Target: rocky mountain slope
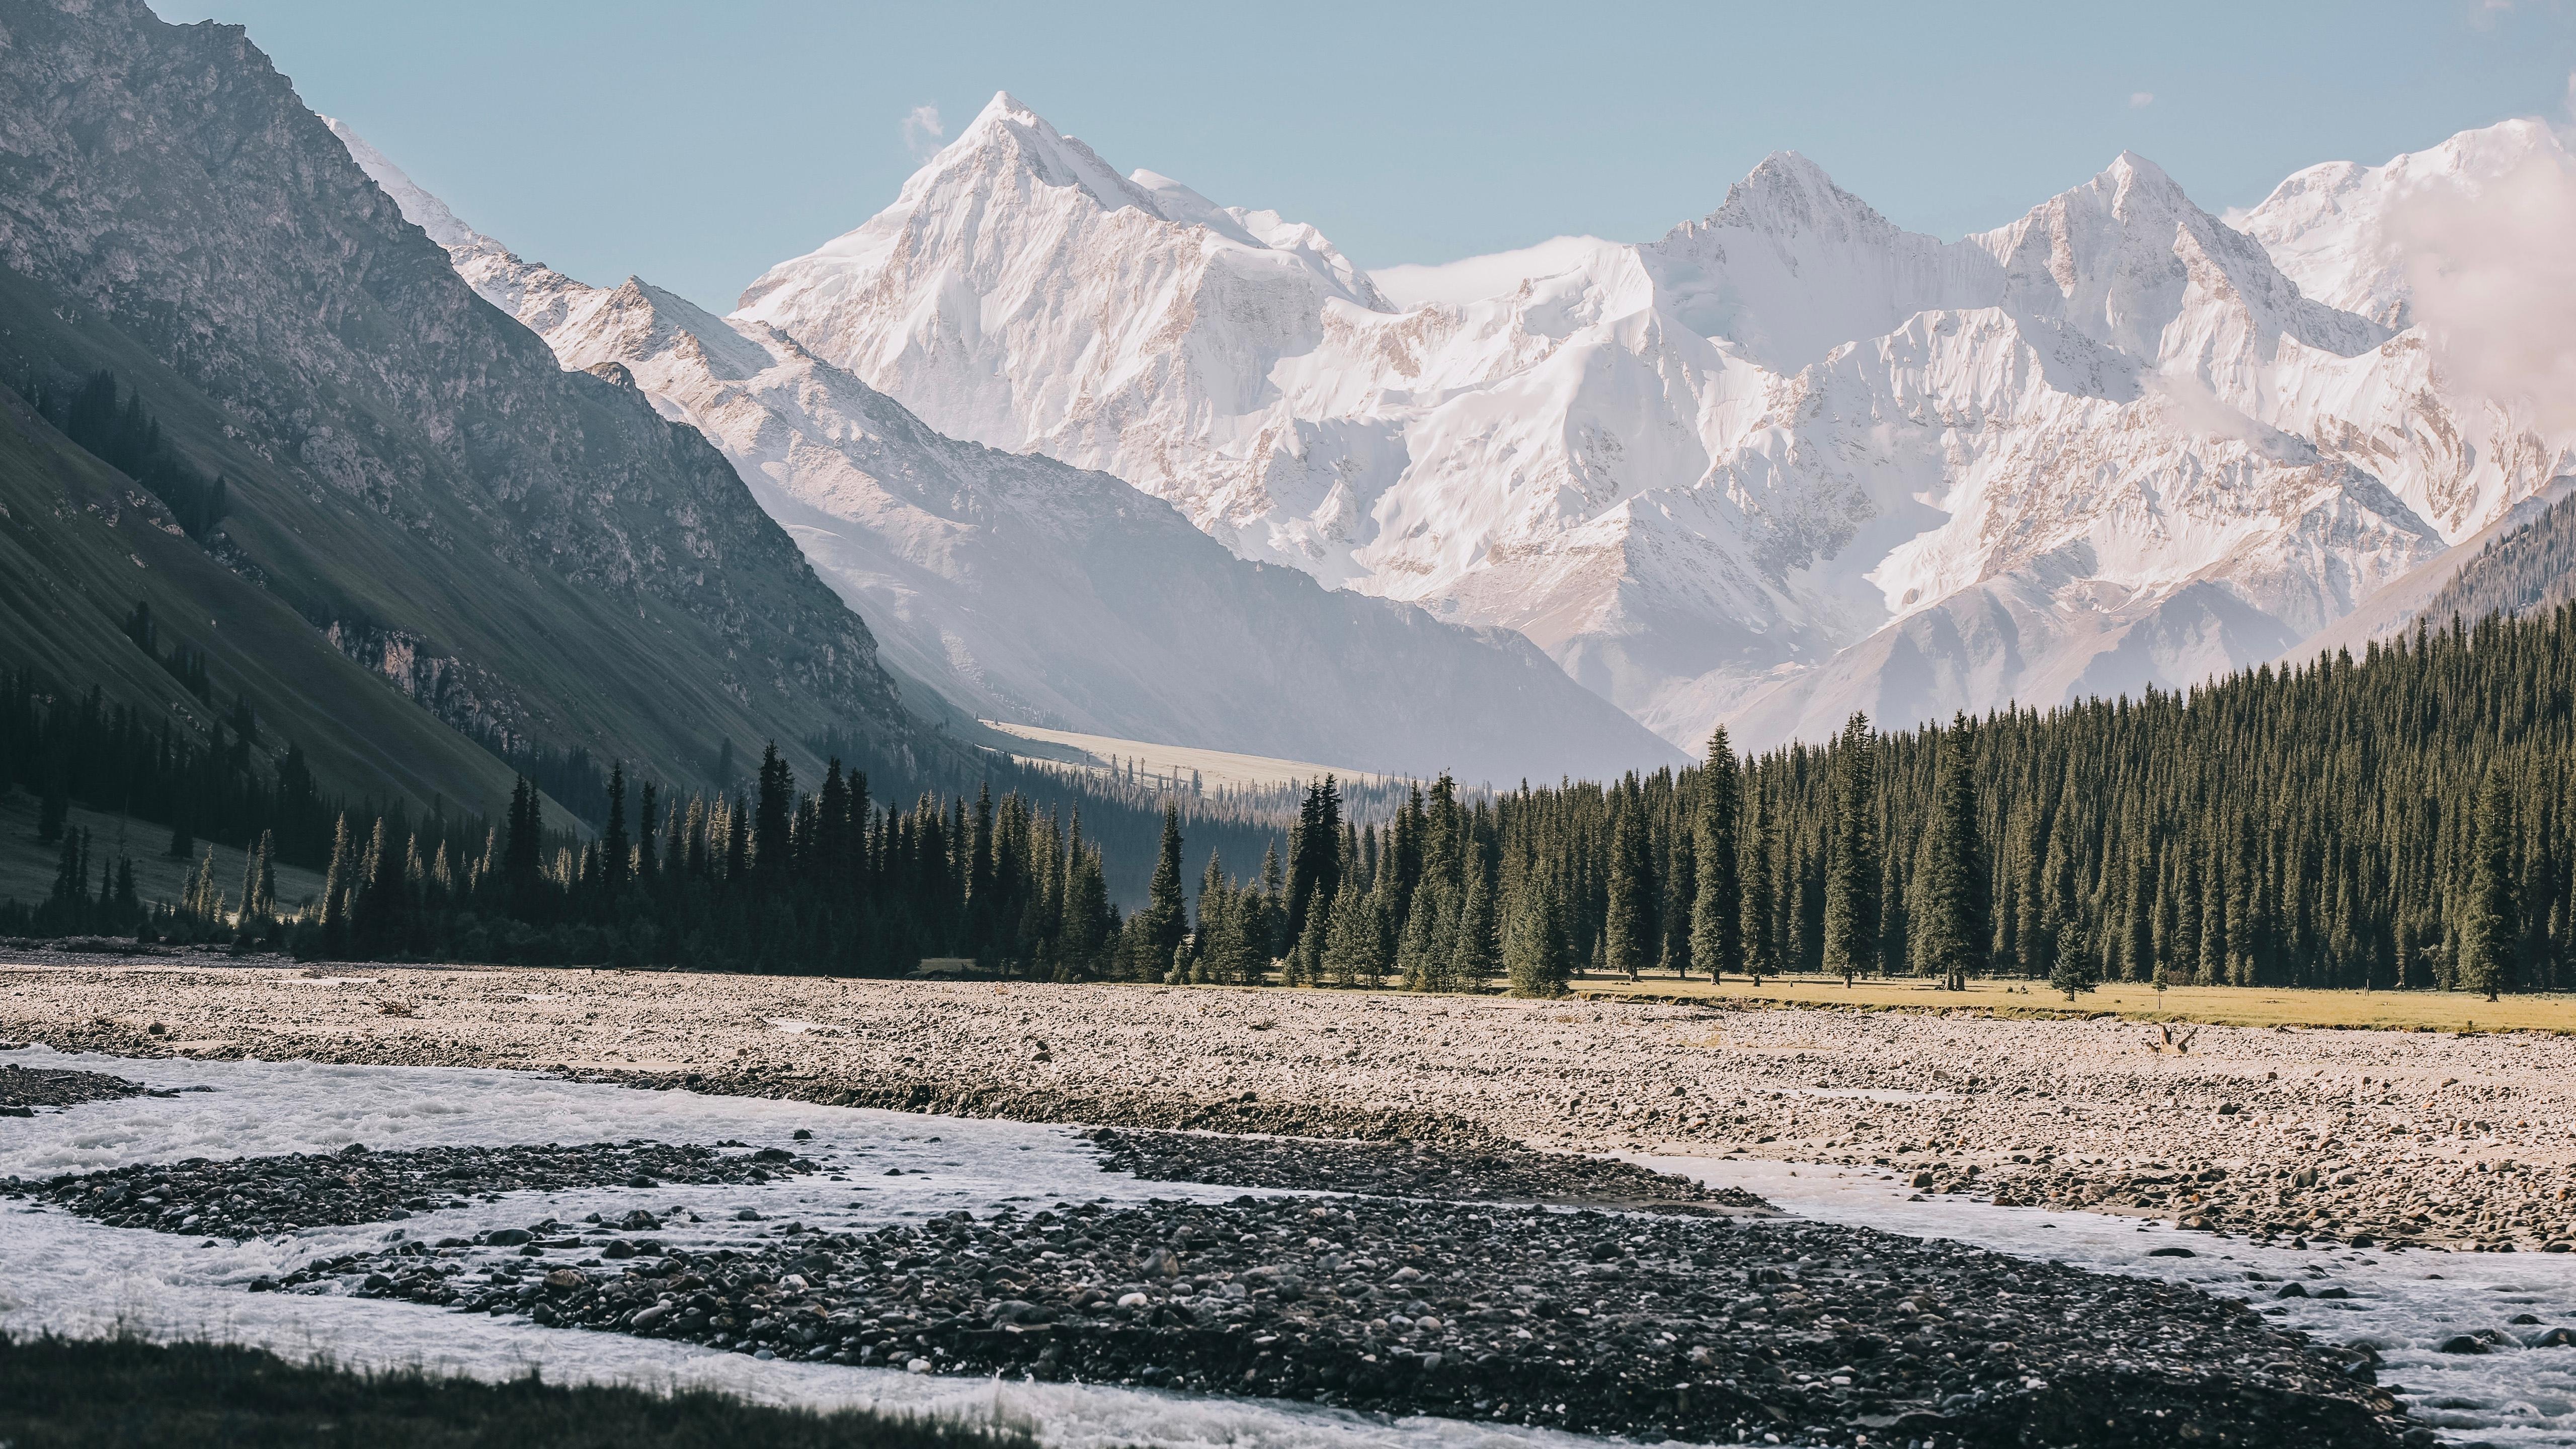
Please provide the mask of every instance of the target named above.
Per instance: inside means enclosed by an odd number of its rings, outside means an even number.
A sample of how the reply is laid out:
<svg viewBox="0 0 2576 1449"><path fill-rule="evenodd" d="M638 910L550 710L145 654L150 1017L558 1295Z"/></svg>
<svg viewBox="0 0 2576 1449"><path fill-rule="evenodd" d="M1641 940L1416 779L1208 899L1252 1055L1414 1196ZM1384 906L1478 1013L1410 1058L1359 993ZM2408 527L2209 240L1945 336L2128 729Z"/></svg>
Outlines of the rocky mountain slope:
<svg viewBox="0 0 2576 1449"><path fill-rule="evenodd" d="M1301 571L1239 560L1164 503L1107 474L943 437L893 400L774 328L741 320L730 324L639 280L597 289L525 260L471 229L344 124L331 123L352 154L483 295L542 335L563 363L639 389L668 417L696 428L720 448L829 584L873 623L891 661L987 718L1420 774L1450 768L1473 780L1602 773L1675 760L1674 749L1568 678L1510 630L1448 625L1407 604L1322 587Z"/></svg>
<svg viewBox="0 0 2576 1449"><path fill-rule="evenodd" d="M753 752L772 735L787 746L832 727L865 738L890 769L937 748L902 704L868 634L696 430L663 419L631 388L560 367L544 344L475 295L235 26L163 24L138 0L59 6L24 0L0 13L0 265L0 371L57 383L102 365L120 366L197 465L229 477L234 508L211 552L362 666L386 677L451 723L511 740L626 757L670 778L700 783L721 740Z"/></svg>
<svg viewBox="0 0 2576 1449"><path fill-rule="evenodd" d="M2567 439L2453 390L2360 245L2317 219L2326 194L2347 229L2381 181L2305 173L2239 228L2208 214L2147 160L2130 155L2001 229L1949 243L1901 231L1794 153L1766 159L1708 216L1643 245L1569 239L1505 257L1366 277L1309 227L1210 201L1150 171L1122 177L1086 147L1002 95L862 227L757 279L738 310L901 401L941 432L1107 470L1164 499L1242 556L1294 564L1328 583L1424 604L1443 618L1519 629L1583 682L1677 743L1729 719L1751 745L1826 732L1854 707L1894 725L1971 709L2181 683L2285 651L2569 468ZM2470 171L2549 138L2464 139L2431 166Z"/></svg>

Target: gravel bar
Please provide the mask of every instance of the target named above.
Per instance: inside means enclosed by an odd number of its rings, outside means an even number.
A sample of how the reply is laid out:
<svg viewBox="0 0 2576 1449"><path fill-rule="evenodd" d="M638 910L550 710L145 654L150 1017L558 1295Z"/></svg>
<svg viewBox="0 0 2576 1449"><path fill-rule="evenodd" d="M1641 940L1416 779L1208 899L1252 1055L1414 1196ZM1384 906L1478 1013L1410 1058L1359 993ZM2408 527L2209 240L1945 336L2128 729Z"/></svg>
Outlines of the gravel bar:
<svg viewBox="0 0 2576 1449"><path fill-rule="evenodd" d="M145 1086L108 1074L68 1069L26 1068L0 1063L0 1115L30 1116L37 1107L62 1108L96 1101L125 1099L145 1094Z"/></svg>
<svg viewBox="0 0 2576 1449"><path fill-rule="evenodd" d="M1447 1148L1420 1142L1331 1141L1096 1128L1082 1135L1101 1148L1103 1170L1125 1172L1146 1180L1416 1197L1448 1201L1539 1203L1700 1215L1776 1212L1767 1201L1739 1189L1721 1189L1619 1160L1514 1149Z"/></svg>
<svg viewBox="0 0 2576 1449"><path fill-rule="evenodd" d="M2246 1306L2180 1287L2016 1260L1957 1244L1784 1219L1693 1218L1502 1206L1461 1208L1385 1199L1245 1198L1226 1204L1065 1205L831 1235L784 1223L757 1249L693 1250L595 1225L549 1242L552 1222L481 1245L453 1239L335 1257L255 1289L323 1289L702 1344L756 1355L984 1376L996 1373L1296 1399L1345 1408L1695 1440L1780 1438L1809 1444L2390 1446L2403 1427L2366 1351L2324 1349L2266 1325Z"/></svg>
<svg viewBox="0 0 2576 1449"><path fill-rule="evenodd" d="M728 1155L712 1147L633 1143L532 1147L444 1147L380 1153L356 1144L330 1155L299 1154L220 1161L193 1159L170 1165L142 1165L34 1182L13 1178L0 1182L0 1195L34 1198L114 1226L244 1239L312 1227L406 1220L415 1212L462 1205L469 1196L596 1187L761 1183L776 1176L815 1172L818 1165L775 1147Z"/></svg>
<svg viewBox="0 0 2576 1449"><path fill-rule="evenodd" d="M1560 1150L1750 1156L1889 1169L1977 1196L2307 1238L2491 1249L2576 1242L2576 1037L2201 1027L2172 1037L2132 1022L1419 996L1354 991L875 981L579 970L415 968L99 957L0 967L0 1036L121 1054L556 1070L639 1085L1030 1121ZM1171 1074L1175 1042L1192 1054L1186 1089Z"/></svg>

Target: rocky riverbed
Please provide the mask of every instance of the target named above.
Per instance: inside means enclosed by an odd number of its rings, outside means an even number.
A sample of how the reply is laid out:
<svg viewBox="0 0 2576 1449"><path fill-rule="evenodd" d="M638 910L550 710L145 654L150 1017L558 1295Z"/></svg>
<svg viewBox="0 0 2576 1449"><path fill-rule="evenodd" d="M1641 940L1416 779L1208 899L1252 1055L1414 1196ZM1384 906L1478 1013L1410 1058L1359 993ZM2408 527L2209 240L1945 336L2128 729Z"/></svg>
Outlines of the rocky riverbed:
<svg viewBox="0 0 2576 1449"><path fill-rule="evenodd" d="M763 1183L774 1177L815 1172L817 1164L777 1147L721 1153L715 1147L638 1143L570 1146L449 1147L375 1153L358 1144L328 1156L307 1154L133 1166L34 1182L0 1179L0 1196L31 1197L121 1227L240 1239L321 1226L407 1220L413 1213L464 1205L468 1197L598 1186L647 1188L668 1184Z"/></svg>
<svg viewBox="0 0 2576 1449"><path fill-rule="evenodd" d="M1700 1215L1771 1212L1770 1205L1748 1192L1713 1187L1616 1159L1500 1148L1447 1148L1421 1142L1345 1141L1097 1128L1083 1134L1100 1148L1104 1170L1128 1172L1148 1180L1393 1195L1453 1201L1545 1203Z"/></svg>
<svg viewBox="0 0 2576 1449"><path fill-rule="evenodd" d="M2401 1430L2366 1352L2323 1349L2269 1327L2242 1305L2168 1285L2116 1278L1860 1229L1780 1220L1647 1216L1378 1199L1244 1196L1230 1203L1069 1204L829 1234L786 1222L754 1246L686 1247L655 1221L559 1225L338 1255L255 1288L336 1292L699 1343L758 1356L1252 1394L1398 1414L1424 1413L1631 1435L1817 1443L2391 1445Z"/></svg>
<svg viewBox="0 0 2576 1449"><path fill-rule="evenodd" d="M2534 1250L2576 1238L2576 1071L2576 1038L2200 1027L2183 1053L2153 1029L2126 1022L1413 997L1384 993L763 978L584 971L327 968L88 959L0 970L0 1035L130 1054L539 1068L640 1085L1035 1121L1572 1151L1739 1155L1887 1167L1940 1190L2296 1237ZM1177 1041L1193 1052L1186 1087L1169 1070Z"/></svg>

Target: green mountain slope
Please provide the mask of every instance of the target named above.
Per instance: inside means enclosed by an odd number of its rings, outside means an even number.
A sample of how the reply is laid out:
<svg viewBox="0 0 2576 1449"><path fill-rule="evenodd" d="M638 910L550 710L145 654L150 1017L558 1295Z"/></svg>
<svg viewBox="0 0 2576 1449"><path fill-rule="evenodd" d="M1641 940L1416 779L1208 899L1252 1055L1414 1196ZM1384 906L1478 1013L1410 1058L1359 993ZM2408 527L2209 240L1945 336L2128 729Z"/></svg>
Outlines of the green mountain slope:
<svg viewBox="0 0 2576 1449"><path fill-rule="evenodd" d="M158 501L38 420L13 391L0 390L0 668L32 668L59 687L99 687L111 703L131 705L202 738L220 711L194 695L123 632L123 621L138 603L149 603L165 643L203 650L222 710L237 696L248 699L272 748L288 739L302 746L326 791L426 806L441 798L476 812L507 800L512 776L499 761L347 657L278 597L222 565L177 531Z"/></svg>
<svg viewBox="0 0 2576 1449"><path fill-rule="evenodd" d="M664 421L630 388L559 368L542 342L474 295L235 26L162 24L137 0L71 6L0 0L0 375L56 390L103 366L136 391L190 464L228 480L232 512L209 547L234 578L264 590L280 696L320 679L309 652L286 642L297 628L463 729L513 745L581 746L681 783L703 782L725 740L742 758L829 732L861 741L882 778L919 776L954 750L906 710L865 626L821 583L724 461L696 432ZM491 800L490 775L329 686L306 708L342 716L348 781ZM13 647L80 684L124 647L109 579L88 610L29 611L40 635Z"/></svg>

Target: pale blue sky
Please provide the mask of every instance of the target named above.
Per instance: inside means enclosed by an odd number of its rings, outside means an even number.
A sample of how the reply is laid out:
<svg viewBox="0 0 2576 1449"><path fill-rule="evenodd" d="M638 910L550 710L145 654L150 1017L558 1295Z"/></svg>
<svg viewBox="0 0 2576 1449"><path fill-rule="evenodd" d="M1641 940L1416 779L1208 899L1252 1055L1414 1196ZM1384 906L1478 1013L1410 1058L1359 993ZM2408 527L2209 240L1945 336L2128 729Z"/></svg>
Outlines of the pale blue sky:
<svg viewBox="0 0 2576 1449"><path fill-rule="evenodd" d="M904 118L929 105L952 133L1003 88L1125 170L1154 168L1226 204L1270 207L1318 226L1362 266L1441 261L1575 232L1638 240L1715 207L1729 185L1772 149L1801 150L1901 225L1946 236L2001 224L2130 148L2158 161L2209 209L2253 203L2291 169L2327 159L2375 161L2511 115L2567 116L2576 49L2576 0L2372 0L2368 3L1918 4L1727 4L859 5L779 0L696 5L592 0L454 0L403 6L308 0L152 0L166 19L241 22L317 110L343 117L474 225L528 255L595 283L637 273L722 311L761 269L844 231L887 203L915 164Z"/></svg>

